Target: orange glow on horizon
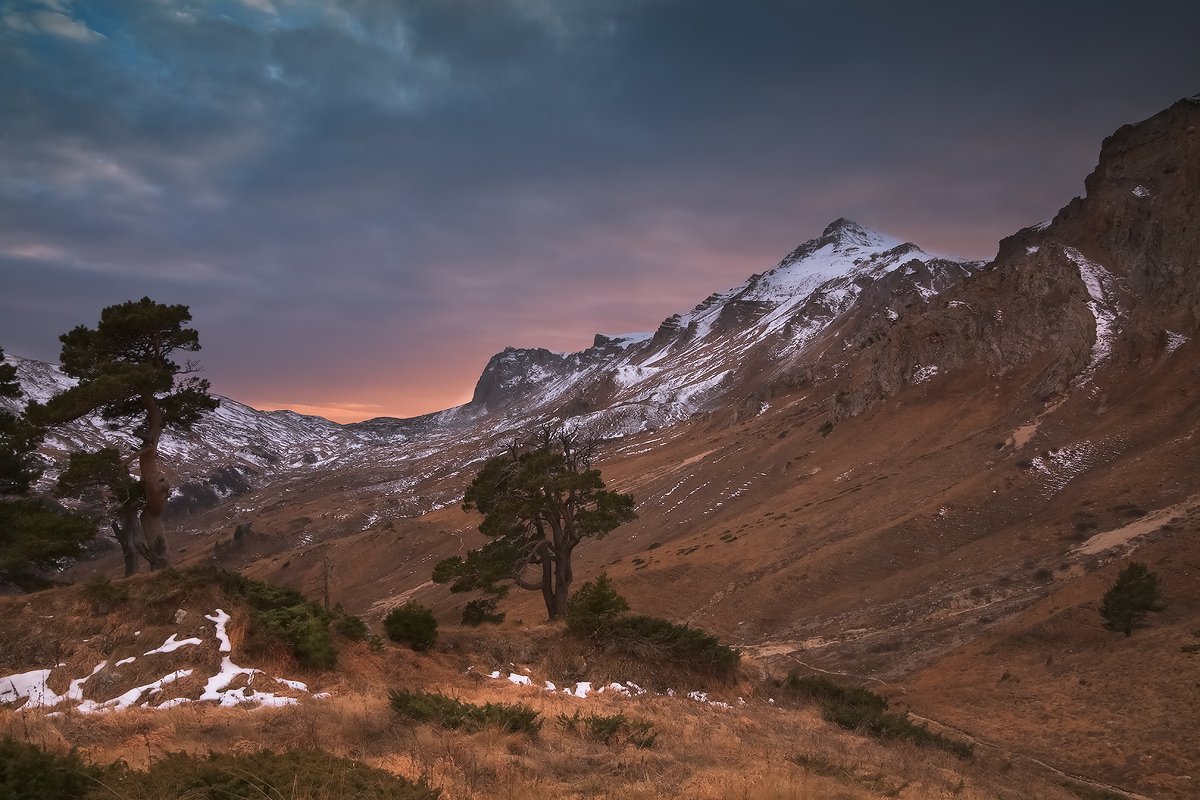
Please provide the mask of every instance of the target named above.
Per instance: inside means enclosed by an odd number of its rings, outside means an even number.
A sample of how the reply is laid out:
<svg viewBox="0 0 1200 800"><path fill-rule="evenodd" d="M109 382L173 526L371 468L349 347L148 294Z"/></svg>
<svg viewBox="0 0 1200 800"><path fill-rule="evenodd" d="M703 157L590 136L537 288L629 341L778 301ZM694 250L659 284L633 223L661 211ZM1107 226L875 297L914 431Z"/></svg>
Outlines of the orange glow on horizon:
<svg viewBox="0 0 1200 800"><path fill-rule="evenodd" d="M407 419L439 411L469 402L470 394L463 397L452 396L444 401L428 397L418 398L405 402L384 404L356 403L352 402L319 404L264 402L247 402L251 407L264 411L290 410L303 415L318 416L342 424L358 422L380 417Z"/></svg>

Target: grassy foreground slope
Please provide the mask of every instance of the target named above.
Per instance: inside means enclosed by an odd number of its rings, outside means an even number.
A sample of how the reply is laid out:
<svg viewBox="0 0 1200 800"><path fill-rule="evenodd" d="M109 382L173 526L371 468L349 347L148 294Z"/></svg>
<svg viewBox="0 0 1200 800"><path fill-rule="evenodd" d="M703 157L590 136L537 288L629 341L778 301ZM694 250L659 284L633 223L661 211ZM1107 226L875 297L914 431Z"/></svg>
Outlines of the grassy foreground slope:
<svg viewBox="0 0 1200 800"><path fill-rule="evenodd" d="M736 679L723 681L676 666L664 667L574 640L560 626L508 627L484 631L448 630L427 654L392 645L339 639L336 669L306 666L285 647L260 651L256 667L308 683L295 704L279 707L192 702L165 709L135 706L106 714L56 713L17 701L0 710L0 734L61 754L75 747L86 762L105 766L121 759L133 770L196 769L169 753L254 755L266 748L278 754L320 751L437 788L448 798L606 797L795 798L959 797L966 798L1074 797L1057 778L993 752L966 758L906 741L881 741L827 722L817 705L792 697L749 662ZM220 602L228 606L233 656L248 663L253 610L225 587L194 584L169 615L154 608L162 577L115 581L104 591L80 585L0 601L0 620L21 644L3 654L5 674L56 664L80 665L124 653L122 642L138 630L151 641L193 632L187 625ZM540 726L517 733L492 725L447 728L436 720L419 722L395 710L391 699L397 692L438 694L466 704L521 704L536 712ZM214 666L206 643L138 659L160 659L147 674L194 667L200 680ZM585 697L544 690L547 679L562 687L588 679L595 689ZM593 691L611 681L635 682L647 689L643 694ZM114 678L110 686L85 689L101 697L142 676ZM52 671L48 684L65 694L64 678ZM283 797L305 797L285 787L271 787ZM308 797L339 797L329 786ZM512 682L510 675L529 676L528 686ZM142 798L114 787L115 797ZM623 729L652 735L621 735Z"/></svg>

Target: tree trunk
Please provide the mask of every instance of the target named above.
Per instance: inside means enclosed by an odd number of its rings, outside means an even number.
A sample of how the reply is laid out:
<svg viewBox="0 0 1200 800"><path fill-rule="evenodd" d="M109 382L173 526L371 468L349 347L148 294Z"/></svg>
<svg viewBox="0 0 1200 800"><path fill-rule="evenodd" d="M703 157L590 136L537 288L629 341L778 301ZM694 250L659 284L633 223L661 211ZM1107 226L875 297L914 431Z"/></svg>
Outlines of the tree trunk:
<svg viewBox="0 0 1200 800"><path fill-rule="evenodd" d="M142 401L147 413L147 435L139 455L139 461L145 501L141 516L141 526L135 541L136 550L149 562L152 571L170 566L167 554L167 544L162 516L165 509L168 492L166 481L160 474L157 449L163 428L162 413L153 395L142 395Z"/></svg>
<svg viewBox="0 0 1200 800"><path fill-rule="evenodd" d="M544 555L542 561L542 584L541 588L548 615L549 621L554 621L557 616L553 578L553 561L548 555Z"/></svg>
<svg viewBox="0 0 1200 800"><path fill-rule="evenodd" d="M554 613L551 617L552 620L559 617L565 616L567 608L571 578L570 558L571 554L569 550L563 549L556 555L554 591Z"/></svg>
<svg viewBox="0 0 1200 800"><path fill-rule="evenodd" d="M123 553L125 577L129 577L137 573L139 566L139 555L135 546L136 528L139 524L135 509L122 509L120 523L114 521L111 525Z"/></svg>

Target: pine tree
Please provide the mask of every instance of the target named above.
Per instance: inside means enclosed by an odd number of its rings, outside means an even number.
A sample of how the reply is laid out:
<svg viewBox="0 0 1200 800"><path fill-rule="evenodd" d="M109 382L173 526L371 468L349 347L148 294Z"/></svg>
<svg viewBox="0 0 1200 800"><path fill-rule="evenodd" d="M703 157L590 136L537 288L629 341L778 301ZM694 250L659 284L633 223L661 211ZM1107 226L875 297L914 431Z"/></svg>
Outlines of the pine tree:
<svg viewBox="0 0 1200 800"><path fill-rule="evenodd" d="M39 431L21 416L0 408L0 496L25 494L40 475L34 454L40 441ZM14 365L4 362L4 351L0 348L0 399L18 400L22 394Z"/></svg>
<svg viewBox="0 0 1200 800"><path fill-rule="evenodd" d="M40 431L23 416L0 408L0 577L28 589L45 582L33 569L52 567L58 559L76 555L83 543L95 534L95 525L92 521L66 512L50 503L29 496L30 489L39 476L36 460L36 449L40 441ZM4 363L4 354L0 349L0 397L16 400L22 397L14 366Z"/></svg>
<svg viewBox="0 0 1200 800"><path fill-rule="evenodd" d="M499 595L495 581L509 579L523 589L541 591L551 621L565 615L572 576L572 552L585 538L600 538L635 517L633 496L606 490L599 471L591 466L597 442L554 423L538 427L523 445L513 444L505 453L486 460L464 495L463 510L477 510L485 516L478 529L493 540L482 548L468 554L467 559L452 557L434 567L435 582L455 581L451 591L477 588Z"/></svg>
<svg viewBox="0 0 1200 800"><path fill-rule="evenodd" d="M1113 586L1104 594L1100 610L1106 629L1123 632L1128 638L1135 627L1140 625L1148 612L1160 612L1166 607L1160 603L1161 586L1157 574L1148 570L1146 563L1134 562L1122 570Z"/></svg>
<svg viewBox="0 0 1200 800"><path fill-rule="evenodd" d="M187 429L200 419L203 412L217 408L218 400L208 395L209 381L188 376L199 370L191 360L181 365L171 359L177 351L195 352L200 349L197 331L184 325L192 320L189 309L183 305L163 305L146 298L104 308L96 329L80 325L60 337L62 370L79 381L78 385L51 398L45 405L30 404L29 416L44 425L62 424L96 412L116 425L128 426L142 444L123 464L138 460L142 495L140 525L129 533L135 551L148 561L153 570L169 566L163 519L169 488L161 469L158 450L161 437L166 428Z"/></svg>

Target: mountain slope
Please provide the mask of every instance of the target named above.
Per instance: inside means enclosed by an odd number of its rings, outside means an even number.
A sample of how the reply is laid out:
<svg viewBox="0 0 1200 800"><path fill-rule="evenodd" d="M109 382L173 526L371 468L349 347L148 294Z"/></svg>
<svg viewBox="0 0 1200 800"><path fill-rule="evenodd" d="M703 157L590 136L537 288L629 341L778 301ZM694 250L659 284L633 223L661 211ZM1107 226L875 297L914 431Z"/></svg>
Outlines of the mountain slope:
<svg viewBox="0 0 1200 800"><path fill-rule="evenodd" d="M351 427L375 445L313 471L263 486L188 525L198 545L250 518L261 537L227 562L312 592L329 566L335 599L373 616L413 596L455 623L466 599L428 583L435 561L481 543L473 518L453 507L475 464L523 423L557 413L613 433L600 465L611 487L635 494L640 520L578 550L577 576L605 569L636 608L715 630L774 668L809 667L876 681L919 712L1074 773L1103 773L1113 783L1157 797L1191 797L1187 775L1200 758L1200 740L1169 709L1191 707L1193 688L1177 677L1192 665L1181 648L1200 624L1193 543L1200 537L1200 404L1196 403L1197 263L1200 104L1187 100L1106 140L1085 197L1071 202L1049 224L1016 232L986 266L911 254L868 232L841 239L842 221L769 271L668 320L650 337L603 337L581 354L512 349L492 359L470 404L415 420L378 420ZM1169 608L1127 649L1102 630L1094 606L1123 559L1146 559L1167 580ZM538 618L538 598L515 591L501 603L510 620ZM832 275L811 259L841 251ZM1125 731L1116 749L1106 746L1113 730Z"/></svg>

